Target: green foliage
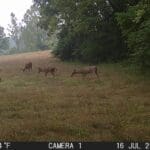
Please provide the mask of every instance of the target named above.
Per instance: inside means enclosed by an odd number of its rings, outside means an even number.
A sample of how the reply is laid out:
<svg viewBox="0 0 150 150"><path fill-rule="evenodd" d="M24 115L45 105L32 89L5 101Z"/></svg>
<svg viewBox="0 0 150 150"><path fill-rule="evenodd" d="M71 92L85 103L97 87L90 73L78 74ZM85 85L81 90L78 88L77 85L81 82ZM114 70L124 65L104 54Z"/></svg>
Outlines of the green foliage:
<svg viewBox="0 0 150 150"><path fill-rule="evenodd" d="M97 63L105 61L105 62L112 61L116 62L123 59L132 58L133 62L139 65L143 68L150 65L149 39L150 31L150 7L148 1L142 0L126 0L122 1L118 0L57 0L34 0L35 4L39 8L40 12L40 26L45 29L51 34L51 32L57 31L58 35L58 44L54 52L58 56L64 60L78 60L86 62Z"/></svg>
<svg viewBox="0 0 150 150"><path fill-rule="evenodd" d="M11 24L7 25L9 26L8 30L9 32L9 36L12 38L16 45L16 49L19 50L20 43L19 39L20 33L20 27L17 22L17 19L14 13L13 12L10 14L11 20Z"/></svg>
<svg viewBox="0 0 150 150"><path fill-rule="evenodd" d="M39 13L38 15L38 10L35 6L31 6L31 8L27 10L24 16L23 21L25 25L22 29L22 40L24 41L25 47L24 49L32 50L43 49L47 49L48 47L45 42L47 38L47 34L46 31L43 30L39 28L37 24L38 24L38 19Z"/></svg>
<svg viewBox="0 0 150 150"><path fill-rule="evenodd" d="M9 42L7 37L6 36L4 32L4 28L0 26L0 50L5 50L9 49L9 43L7 42Z"/></svg>
<svg viewBox="0 0 150 150"><path fill-rule="evenodd" d="M78 0L47 0L41 1L35 0L35 4L40 8L40 25L50 33L55 30L59 30L58 39L58 44L54 53L64 60L71 60L77 59L83 61L97 63L103 61L116 61L126 56L125 44L123 43L119 29L117 27L113 17L112 16L113 12L112 8L109 3L104 0L86 0L82 1Z"/></svg>
<svg viewBox="0 0 150 150"><path fill-rule="evenodd" d="M38 7L37 7L34 5L32 5L25 13L21 23L18 23L14 13L11 13L11 24L10 24L8 29L9 33L9 35L14 44L10 47L10 53L17 53L30 51L43 50L51 48L53 46L54 48L55 44L55 39L53 39L51 37L49 38L46 31L43 29L41 29L39 25L38 26L40 16ZM50 38L51 38L53 40L53 44L52 42L50 43ZM53 33L52 37L54 35ZM56 36L55 37L56 39Z"/></svg>
<svg viewBox="0 0 150 150"><path fill-rule="evenodd" d="M123 36L126 38L126 41L130 50L130 55L132 59L136 64L140 65L142 69L150 67L150 45L149 41L150 33L150 5L145 3L142 2L144 1L140 1L136 6L128 7L130 8L126 11L128 12L118 13L117 15L117 19L120 26L121 27Z"/></svg>
<svg viewBox="0 0 150 150"><path fill-rule="evenodd" d="M26 51L27 50L33 51L34 50L42 49L40 50L48 49L48 45L47 45L46 41L48 38L47 33L46 31L41 29L37 24L38 24L39 16L38 8L34 6L31 6L31 8L27 10L25 14L23 19L23 23L25 24L22 28L21 40L22 40L24 44L24 48L22 48Z"/></svg>

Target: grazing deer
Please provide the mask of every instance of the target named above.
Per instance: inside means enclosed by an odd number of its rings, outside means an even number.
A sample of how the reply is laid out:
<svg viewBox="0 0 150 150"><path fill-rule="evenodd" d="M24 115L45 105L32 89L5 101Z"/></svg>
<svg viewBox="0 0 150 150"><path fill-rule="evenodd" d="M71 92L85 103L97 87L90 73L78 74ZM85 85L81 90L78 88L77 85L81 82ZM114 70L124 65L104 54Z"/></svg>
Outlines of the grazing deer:
<svg viewBox="0 0 150 150"><path fill-rule="evenodd" d="M25 70L31 71L32 69L32 62L28 62L30 63L26 63L24 68L22 69L23 73Z"/></svg>
<svg viewBox="0 0 150 150"><path fill-rule="evenodd" d="M54 67L50 67L44 68L38 67L38 73L44 72L46 77L48 73L51 73L53 76L54 78L55 74L55 72L58 70Z"/></svg>
<svg viewBox="0 0 150 150"><path fill-rule="evenodd" d="M71 75L72 78L75 74L82 74L84 76L88 74L95 73L98 78L99 76L97 71L97 67L95 66L90 66L80 69L74 69Z"/></svg>

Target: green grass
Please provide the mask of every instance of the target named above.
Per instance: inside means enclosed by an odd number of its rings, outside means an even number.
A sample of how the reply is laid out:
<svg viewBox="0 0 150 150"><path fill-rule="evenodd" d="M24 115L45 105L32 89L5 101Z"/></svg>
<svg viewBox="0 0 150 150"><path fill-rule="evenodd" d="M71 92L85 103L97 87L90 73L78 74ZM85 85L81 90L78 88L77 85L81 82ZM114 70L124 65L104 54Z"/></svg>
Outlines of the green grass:
<svg viewBox="0 0 150 150"><path fill-rule="evenodd" d="M149 112L150 104L150 80L141 75L136 75L129 72L124 68L118 64L101 64L97 67L100 73L100 78L98 79L93 75L83 78L79 75L72 78L70 76L73 68L85 66L84 64L80 65L79 63L65 63L53 58L48 57L49 52L45 52L31 53L28 57L28 53L10 56L11 59L0 57L0 67L3 70L0 75L2 79L0 83L0 117L1 121L0 126L0 140L7 141L47 141L51 140L74 141L118 141L127 140L134 141L139 140L141 141L150 140L150 110ZM54 78L50 76L46 77L42 74L37 74L37 66L47 65L56 66L58 70L57 76ZM26 73L21 72L18 68L22 67L27 60L22 59L27 55L28 59L33 61L34 67L31 73L26 72Z"/></svg>

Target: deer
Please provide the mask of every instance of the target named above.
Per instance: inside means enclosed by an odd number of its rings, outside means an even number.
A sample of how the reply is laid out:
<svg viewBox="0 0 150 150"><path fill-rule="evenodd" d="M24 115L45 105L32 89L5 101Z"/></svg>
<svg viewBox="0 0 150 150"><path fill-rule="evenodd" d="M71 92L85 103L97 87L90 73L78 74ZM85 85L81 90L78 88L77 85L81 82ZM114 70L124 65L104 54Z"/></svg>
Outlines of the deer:
<svg viewBox="0 0 150 150"><path fill-rule="evenodd" d="M97 69L98 70L96 66L87 66L87 67L79 69L74 69L71 75L72 78L75 74L82 74L83 76L87 76L85 75L93 73L98 77L99 77L98 73Z"/></svg>
<svg viewBox="0 0 150 150"><path fill-rule="evenodd" d="M22 70L23 72L27 70L30 71L32 70L32 62L29 62L25 64L25 66Z"/></svg>
<svg viewBox="0 0 150 150"><path fill-rule="evenodd" d="M50 67L44 68L38 67L38 73L44 72L46 77L47 76L49 72L50 73L53 75L54 78L55 74L55 72L58 70L54 67Z"/></svg>

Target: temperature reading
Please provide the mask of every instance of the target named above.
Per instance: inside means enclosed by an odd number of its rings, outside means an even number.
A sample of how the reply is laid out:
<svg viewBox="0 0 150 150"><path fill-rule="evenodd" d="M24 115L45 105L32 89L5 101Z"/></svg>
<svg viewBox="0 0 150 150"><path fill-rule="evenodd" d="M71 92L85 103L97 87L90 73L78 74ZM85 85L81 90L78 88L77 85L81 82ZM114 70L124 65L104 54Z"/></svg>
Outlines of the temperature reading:
<svg viewBox="0 0 150 150"><path fill-rule="evenodd" d="M0 142L0 150L7 149L5 150L9 150L11 147L11 143L9 142Z"/></svg>

